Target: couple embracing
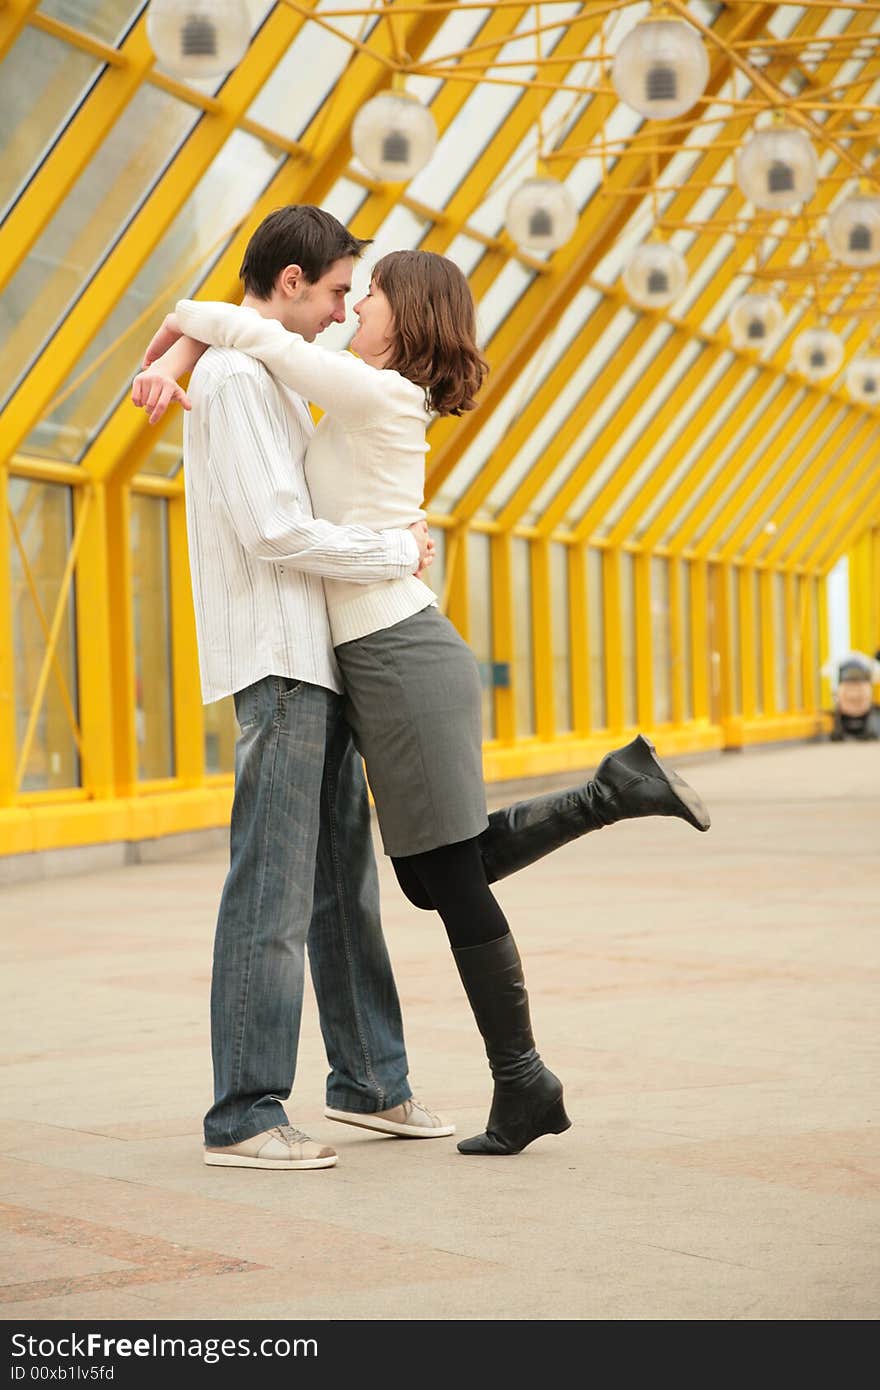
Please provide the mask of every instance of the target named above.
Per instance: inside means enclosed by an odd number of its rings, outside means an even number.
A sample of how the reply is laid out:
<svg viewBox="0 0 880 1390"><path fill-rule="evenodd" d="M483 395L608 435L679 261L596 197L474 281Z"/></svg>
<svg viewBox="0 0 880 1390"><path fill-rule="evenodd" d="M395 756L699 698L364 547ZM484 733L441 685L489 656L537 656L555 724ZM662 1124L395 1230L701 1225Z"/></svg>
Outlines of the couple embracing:
<svg viewBox="0 0 880 1390"><path fill-rule="evenodd" d="M457 1144L464 1154L507 1155L569 1127L561 1083L535 1049L521 957L490 885L577 837L625 818L674 815L705 831L710 818L698 795L660 761L642 736L604 759L592 780L565 792L533 798L487 815L482 769L480 679L475 659L421 578L434 557L423 510L427 426L435 415L459 415L473 408L487 369L475 343L475 310L466 280L452 260L424 251L396 251L375 263L368 293L353 307L359 323L349 352L326 351L314 341L331 322L343 322L355 263L368 245L321 208L290 205L267 216L248 244L241 270L245 293L241 306L181 301L152 341L132 395L154 424L175 400L186 408L184 447L188 536L203 698L206 704L232 694L238 723L230 863L216 924L211 997L214 1101L203 1122L207 1165L283 1169L333 1167L338 1156L292 1125L285 1109L296 1067L307 947L329 1068L325 1117L402 1138L442 1138L455 1128L411 1095L398 996L382 932L363 759L373 793L384 850L409 901L441 919L488 1058L495 1088L485 1132ZM315 429L307 401L325 412ZM188 397L176 381L192 369Z"/></svg>

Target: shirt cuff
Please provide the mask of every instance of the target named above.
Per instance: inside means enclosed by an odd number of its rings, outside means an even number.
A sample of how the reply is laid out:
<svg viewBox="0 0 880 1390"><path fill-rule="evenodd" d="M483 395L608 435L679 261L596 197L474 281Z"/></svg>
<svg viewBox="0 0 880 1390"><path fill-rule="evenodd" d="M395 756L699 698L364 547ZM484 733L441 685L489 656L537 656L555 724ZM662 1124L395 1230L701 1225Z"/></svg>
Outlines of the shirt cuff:
<svg viewBox="0 0 880 1390"><path fill-rule="evenodd" d="M401 567L401 577L413 574L419 568L420 552L418 544L412 533L408 530L397 530L387 533L391 551L391 563L398 563Z"/></svg>

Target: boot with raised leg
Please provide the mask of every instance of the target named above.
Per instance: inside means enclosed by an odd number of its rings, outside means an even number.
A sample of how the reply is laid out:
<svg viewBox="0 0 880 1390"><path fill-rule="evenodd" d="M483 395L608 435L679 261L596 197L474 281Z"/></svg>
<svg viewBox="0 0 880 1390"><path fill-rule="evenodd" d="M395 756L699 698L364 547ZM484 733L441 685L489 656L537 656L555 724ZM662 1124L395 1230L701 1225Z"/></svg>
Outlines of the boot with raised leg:
<svg viewBox="0 0 880 1390"><path fill-rule="evenodd" d="M490 813L488 826L477 839L489 883L497 881L542 858L559 847L590 832L622 820L650 816L678 817L703 832L710 828L710 813L699 796L678 774L661 763L651 742L640 734L630 744L603 757L592 779L577 787L536 797Z"/></svg>
<svg viewBox="0 0 880 1390"><path fill-rule="evenodd" d="M485 1132L457 1144L462 1154L495 1155L516 1155L541 1135L562 1133L572 1125L564 1107L562 1083L543 1063L535 1047L521 960L513 937L509 933L497 940L477 946L453 948L453 955L484 1043L495 1085L491 1109Z"/></svg>

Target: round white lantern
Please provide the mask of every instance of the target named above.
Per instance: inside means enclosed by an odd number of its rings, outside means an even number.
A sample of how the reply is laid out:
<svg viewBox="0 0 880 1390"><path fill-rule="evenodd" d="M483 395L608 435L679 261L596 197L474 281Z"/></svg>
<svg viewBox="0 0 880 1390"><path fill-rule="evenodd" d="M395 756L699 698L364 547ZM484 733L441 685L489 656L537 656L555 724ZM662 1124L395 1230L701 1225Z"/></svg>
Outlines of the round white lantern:
<svg viewBox="0 0 880 1390"><path fill-rule="evenodd" d="M688 112L705 90L709 75L709 61L700 35L682 19L671 18L648 18L637 24L622 41L615 56L612 69L612 83L620 99L646 118L670 119Z"/></svg>
<svg viewBox="0 0 880 1390"><path fill-rule="evenodd" d="M803 131L780 125L774 125L753 135L737 153L737 181L744 196L758 207L769 210L782 209L811 199L815 191L818 173L818 162L811 142Z"/></svg>
<svg viewBox="0 0 880 1390"><path fill-rule="evenodd" d="M356 114L351 131L352 147L357 158L375 177L391 182L409 181L427 164L437 144L436 124L429 110L415 97L401 91L384 92L371 99Z"/></svg>
<svg viewBox="0 0 880 1390"><path fill-rule="evenodd" d="M628 294L635 303L646 308L659 308L668 305L681 293L687 282L687 266L683 256L668 244L657 241L649 241L638 247L623 271L623 281Z"/></svg>
<svg viewBox="0 0 880 1390"><path fill-rule="evenodd" d="M514 191L507 204L505 218L506 228L513 241L521 248L536 251L556 251L573 236L578 220L578 210L571 193L564 183L549 177L535 177L527 180Z"/></svg>
<svg viewBox="0 0 880 1390"><path fill-rule="evenodd" d="M861 403L875 405L880 404L880 357L864 357L853 361L847 369L846 380L847 388L853 399Z"/></svg>
<svg viewBox="0 0 880 1390"><path fill-rule="evenodd" d="M839 371L844 359L844 346L839 336L827 329L818 328L807 330L799 334L793 343L792 352L793 361L798 371L809 380L818 381L833 376Z"/></svg>
<svg viewBox="0 0 880 1390"><path fill-rule="evenodd" d="M827 242L833 256L844 264L855 267L870 266L880 261L880 196L863 193L848 198L832 211L828 219L826 234Z"/></svg>
<svg viewBox="0 0 880 1390"><path fill-rule="evenodd" d="M211 78L228 74L241 60L250 46L251 22L246 0L151 0L146 21L147 37L161 67L174 76L186 79Z"/></svg>
<svg viewBox="0 0 880 1390"><path fill-rule="evenodd" d="M772 295L755 293L745 295L733 305L728 320L734 346L740 349L762 349L780 328L785 316L782 305Z"/></svg>

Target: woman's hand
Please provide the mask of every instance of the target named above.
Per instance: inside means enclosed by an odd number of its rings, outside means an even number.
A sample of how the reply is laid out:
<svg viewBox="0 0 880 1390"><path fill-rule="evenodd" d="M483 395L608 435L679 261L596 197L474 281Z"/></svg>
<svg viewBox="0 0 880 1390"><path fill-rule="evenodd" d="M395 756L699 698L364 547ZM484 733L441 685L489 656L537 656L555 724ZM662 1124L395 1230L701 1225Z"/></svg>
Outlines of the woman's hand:
<svg viewBox="0 0 880 1390"><path fill-rule="evenodd" d="M132 390L132 401L135 406L144 408L151 426L157 424L171 404L176 401L187 411L191 410L192 404L189 397L175 379L160 368L149 367L134 378Z"/></svg>

